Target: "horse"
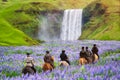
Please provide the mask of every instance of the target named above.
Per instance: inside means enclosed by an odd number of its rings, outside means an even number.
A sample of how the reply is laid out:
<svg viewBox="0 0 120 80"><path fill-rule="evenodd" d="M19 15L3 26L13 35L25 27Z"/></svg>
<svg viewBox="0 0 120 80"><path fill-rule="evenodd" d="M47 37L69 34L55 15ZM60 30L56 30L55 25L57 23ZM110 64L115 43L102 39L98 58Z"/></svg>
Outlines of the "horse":
<svg viewBox="0 0 120 80"><path fill-rule="evenodd" d="M95 54L93 54L93 62L97 62L98 60L98 56Z"/></svg>
<svg viewBox="0 0 120 80"><path fill-rule="evenodd" d="M98 61L98 56L95 54L91 55L93 56L87 57L88 61L84 58L80 58L79 60L79 64L83 65L86 64L96 62Z"/></svg>
<svg viewBox="0 0 120 80"><path fill-rule="evenodd" d="M88 63L88 61L84 58L80 58L79 60L79 64L83 65Z"/></svg>
<svg viewBox="0 0 120 80"><path fill-rule="evenodd" d="M55 58L54 60L54 55L53 57L52 55L51 59L54 63Z"/></svg>
<svg viewBox="0 0 120 80"><path fill-rule="evenodd" d="M60 66L69 66L69 64L65 61L60 61Z"/></svg>
<svg viewBox="0 0 120 80"><path fill-rule="evenodd" d="M44 71L48 71L49 69L51 71L55 68L49 63L45 62L42 67L43 72ZM54 56L52 56L51 59L52 63L54 63Z"/></svg>
<svg viewBox="0 0 120 80"><path fill-rule="evenodd" d="M30 74L34 75L36 73L36 69L35 71L31 66L25 66L22 71L22 72L25 76L26 74L30 75Z"/></svg>
<svg viewBox="0 0 120 80"><path fill-rule="evenodd" d="M43 68L42 66L43 71L48 71L48 70L52 71L53 69L53 68L50 63L44 63Z"/></svg>

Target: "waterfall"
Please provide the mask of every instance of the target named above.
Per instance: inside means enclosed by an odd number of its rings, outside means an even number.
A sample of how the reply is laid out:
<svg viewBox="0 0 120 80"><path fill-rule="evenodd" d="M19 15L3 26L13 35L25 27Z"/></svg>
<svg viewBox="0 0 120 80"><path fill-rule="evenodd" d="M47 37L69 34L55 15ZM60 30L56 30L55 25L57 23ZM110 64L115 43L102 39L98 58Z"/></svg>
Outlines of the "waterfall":
<svg viewBox="0 0 120 80"><path fill-rule="evenodd" d="M61 30L61 35L60 33L61 40L77 40L81 35L82 21L82 9L69 9L71 10L66 10L65 9L62 23Z"/></svg>
<svg viewBox="0 0 120 80"><path fill-rule="evenodd" d="M81 36L82 20L82 9L67 9L69 10L65 10L64 13L58 12L49 12L42 15L40 15L40 23L38 33L38 39L46 41L62 40L76 40Z"/></svg>

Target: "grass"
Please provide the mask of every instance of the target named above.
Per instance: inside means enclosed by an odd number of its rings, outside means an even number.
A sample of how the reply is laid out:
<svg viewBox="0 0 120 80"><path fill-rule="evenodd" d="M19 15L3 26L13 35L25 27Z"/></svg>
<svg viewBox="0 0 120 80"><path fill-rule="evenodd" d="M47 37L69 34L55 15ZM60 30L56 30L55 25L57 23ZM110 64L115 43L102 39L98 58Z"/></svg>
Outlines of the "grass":
<svg viewBox="0 0 120 80"><path fill-rule="evenodd" d="M104 57L102 58L113 55L120 53L120 49L119 49L115 51L110 51L106 52L100 56Z"/></svg>
<svg viewBox="0 0 120 80"><path fill-rule="evenodd" d="M119 10L120 5L118 0L111 0L108 2L108 1L102 0L100 1L94 2L90 5L86 7L88 8L93 12L92 16L91 16L89 21L86 23L84 25L85 28L84 29L82 35L80 39L89 39L104 40L120 40L120 35L119 37L120 33L120 18L119 14L120 12L120 8ZM95 4L97 3L99 3L103 6L99 7L98 12L98 14L95 8ZM99 10L100 10L103 9L106 11L102 14L100 14ZM108 3L110 2L111 2L113 3ZM97 14L97 15L95 14L96 12ZM104 9L103 7L104 5Z"/></svg>
<svg viewBox="0 0 120 80"><path fill-rule="evenodd" d="M22 75L21 74L15 71L9 71L11 72L6 71L2 71L2 74L6 75L6 77L14 77Z"/></svg>
<svg viewBox="0 0 120 80"><path fill-rule="evenodd" d="M5 20L4 19L0 19L0 23L1 21L0 26L1 24L0 29L0 35L1 33L0 38L0 45L6 46L13 45L29 45L36 44L36 42L35 42L21 31L14 28Z"/></svg>

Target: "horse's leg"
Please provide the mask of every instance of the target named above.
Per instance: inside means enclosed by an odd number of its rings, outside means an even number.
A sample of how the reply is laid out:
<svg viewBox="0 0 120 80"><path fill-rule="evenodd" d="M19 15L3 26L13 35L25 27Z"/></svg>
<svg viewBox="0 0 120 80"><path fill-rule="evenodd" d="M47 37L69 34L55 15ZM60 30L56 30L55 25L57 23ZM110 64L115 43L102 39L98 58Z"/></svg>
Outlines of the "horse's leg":
<svg viewBox="0 0 120 80"><path fill-rule="evenodd" d="M47 70L47 66L48 65L44 64L42 69L44 70L42 71L46 71Z"/></svg>
<svg viewBox="0 0 120 80"><path fill-rule="evenodd" d="M25 74L25 68L22 69L22 74L26 75Z"/></svg>
<svg viewBox="0 0 120 80"><path fill-rule="evenodd" d="M25 76L28 72L27 69L27 66L25 66L22 71L22 72Z"/></svg>
<svg viewBox="0 0 120 80"><path fill-rule="evenodd" d="M92 56L92 63L94 63L95 59L94 53Z"/></svg>
<svg viewBox="0 0 120 80"><path fill-rule="evenodd" d="M79 65L80 63L82 66L82 61L80 57L79 61Z"/></svg>
<svg viewBox="0 0 120 80"><path fill-rule="evenodd" d="M34 72L35 73L36 73L36 69L33 67L31 67Z"/></svg>

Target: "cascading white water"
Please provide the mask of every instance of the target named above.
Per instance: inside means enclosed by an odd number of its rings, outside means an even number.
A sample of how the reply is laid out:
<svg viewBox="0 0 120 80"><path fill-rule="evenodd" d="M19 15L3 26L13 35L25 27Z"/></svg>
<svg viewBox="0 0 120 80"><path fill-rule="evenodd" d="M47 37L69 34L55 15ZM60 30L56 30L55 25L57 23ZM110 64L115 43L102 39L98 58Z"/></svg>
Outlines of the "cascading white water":
<svg viewBox="0 0 120 80"><path fill-rule="evenodd" d="M82 21L82 9L72 9L68 10L65 10L64 13L63 20L61 28L61 35L60 33L61 40L77 40L81 35Z"/></svg>

